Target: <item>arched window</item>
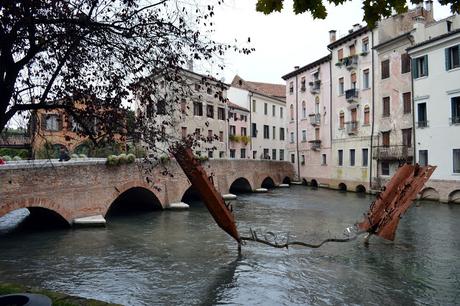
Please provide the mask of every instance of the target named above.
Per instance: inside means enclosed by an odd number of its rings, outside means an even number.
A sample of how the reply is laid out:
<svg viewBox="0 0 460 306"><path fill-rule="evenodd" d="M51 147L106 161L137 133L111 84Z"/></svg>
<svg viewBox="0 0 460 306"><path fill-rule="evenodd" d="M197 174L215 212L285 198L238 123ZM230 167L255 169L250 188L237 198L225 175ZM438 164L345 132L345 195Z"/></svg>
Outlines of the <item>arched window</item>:
<svg viewBox="0 0 460 306"><path fill-rule="evenodd" d="M366 125L370 124L370 108L367 104L364 108L364 124Z"/></svg>
<svg viewBox="0 0 460 306"><path fill-rule="evenodd" d="M307 116L306 103L304 100L302 103L302 118L306 118Z"/></svg>
<svg viewBox="0 0 460 306"><path fill-rule="evenodd" d="M339 128L342 129L344 128L345 122L345 116L343 111L340 111L339 116Z"/></svg>
<svg viewBox="0 0 460 306"><path fill-rule="evenodd" d="M292 103L290 106L290 120L293 121L294 121L294 107Z"/></svg>

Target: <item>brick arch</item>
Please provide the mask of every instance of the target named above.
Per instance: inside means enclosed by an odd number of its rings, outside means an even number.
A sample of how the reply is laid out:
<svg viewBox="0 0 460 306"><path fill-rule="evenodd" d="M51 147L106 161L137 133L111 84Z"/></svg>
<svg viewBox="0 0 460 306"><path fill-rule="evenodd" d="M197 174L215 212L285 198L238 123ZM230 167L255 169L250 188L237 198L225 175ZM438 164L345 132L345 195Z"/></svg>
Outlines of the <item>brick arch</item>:
<svg viewBox="0 0 460 306"><path fill-rule="evenodd" d="M120 195L132 188L143 188L153 193L160 203L163 208L165 207L165 202L164 198L161 194L162 192L155 189L147 183L141 180L135 180L128 182L115 187L113 192L109 199L106 200L101 209L103 215L106 215L110 207Z"/></svg>
<svg viewBox="0 0 460 306"><path fill-rule="evenodd" d="M422 200L433 200L438 201L440 198L439 192L434 188L430 187L426 187L428 188L425 188L419 193L421 201Z"/></svg>
<svg viewBox="0 0 460 306"><path fill-rule="evenodd" d="M232 185L238 180L241 179L245 179L249 184L251 190L256 190L254 189L259 187L255 187L254 180L245 176L241 175L235 175L237 176L232 176L228 181L228 188L227 192L229 193Z"/></svg>
<svg viewBox="0 0 460 306"><path fill-rule="evenodd" d="M450 193L448 197L448 202L451 203L460 203L460 189L456 189L458 190L454 190L451 192Z"/></svg>
<svg viewBox="0 0 460 306"><path fill-rule="evenodd" d="M0 218L8 213L18 209L27 208L31 208L35 207L40 208L44 208L54 212L60 216L71 226L72 220L72 216L71 212L61 206L50 200L46 198L37 198L33 197L33 198L24 199L15 201L8 202L1 206L0 213Z"/></svg>

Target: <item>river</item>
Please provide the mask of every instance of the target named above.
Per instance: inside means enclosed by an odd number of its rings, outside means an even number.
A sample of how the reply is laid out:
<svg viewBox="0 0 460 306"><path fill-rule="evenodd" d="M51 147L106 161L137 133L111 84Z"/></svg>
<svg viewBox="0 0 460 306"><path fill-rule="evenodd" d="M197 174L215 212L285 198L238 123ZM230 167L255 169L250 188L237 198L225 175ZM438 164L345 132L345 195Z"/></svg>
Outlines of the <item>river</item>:
<svg viewBox="0 0 460 306"><path fill-rule="evenodd" d="M40 231L12 231L8 230L22 212L18 211L0 219L0 280L38 286L56 291L128 305L343 305L431 305L435 304L446 305L460 304L460 207L430 202L417 202L402 219L394 243L373 236L367 248L361 239L346 243L330 243L318 249L295 247L280 250L249 242L238 256L236 243L217 227L206 209L198 204L185 211L159 211L110 217L106 228L69 229ZM291 237L308 242L316 242L332 236L340 236L345 228L357 221L367 209L373 197L321 189L313 190L304 186L293 186L288 189L275 189L268 193L240 195L237 201L232 202L240 231L247 235L250 228L262 231L289 232Z"/></svg>

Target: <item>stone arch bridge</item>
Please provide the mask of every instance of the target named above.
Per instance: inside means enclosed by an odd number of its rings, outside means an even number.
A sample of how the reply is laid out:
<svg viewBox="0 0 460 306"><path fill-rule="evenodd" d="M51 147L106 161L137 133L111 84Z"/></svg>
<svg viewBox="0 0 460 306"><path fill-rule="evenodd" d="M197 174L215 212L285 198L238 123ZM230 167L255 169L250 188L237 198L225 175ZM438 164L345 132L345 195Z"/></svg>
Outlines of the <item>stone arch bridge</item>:
<svg viewBox="0 0 460 306"><path fill-rule="evenodd" d="M181 169L175 161L170 161L164 166L154 166L148 176L154 180L148 184L145 164L140 162L132 164L115 166L105 166L105 160L82 160L61 163L48 161L44 162L10 164L0 166L0 217L16 209L27 208L32 212L47 211L61 216L67 223L72 224L73 219L97 215L105 216L114 202L134 190L141 191L141 196L146 195L163 208L167 208L171 203L180 202L185 193L190 188L190 183ZM292 164L287 162L264 160L230 160L221 159L204 162L204 169L213 176L214 185L221 194L227 194L233 185L246 184L245 188L253 190L260 187L268 182L275 185L279 185L284 181L292 179L294 174ZM166 168L172 176L161 174Z"/></svg>

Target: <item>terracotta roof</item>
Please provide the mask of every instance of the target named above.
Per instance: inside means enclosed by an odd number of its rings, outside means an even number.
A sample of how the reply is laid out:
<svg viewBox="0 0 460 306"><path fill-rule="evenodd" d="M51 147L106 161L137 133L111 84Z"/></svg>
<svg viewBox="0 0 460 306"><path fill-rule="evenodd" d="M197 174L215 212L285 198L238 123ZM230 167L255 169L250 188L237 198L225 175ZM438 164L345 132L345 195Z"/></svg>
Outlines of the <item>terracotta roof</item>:
<svg viewBox="0 0 460 306"><path fill-rule="evenodd" d="M285 100L286 96L286 85L257 82L247 81L236 75L232 81L231 86L244 89L267 96Z"/></svg>
<svg viewBox="0 0 460 306"><path fill-rule="evenodd" d="M244 111L249 112L249 110L236 104L231 102L232 101L227 101L227 103L230 109L231 108L236 109Z"/></svg>

